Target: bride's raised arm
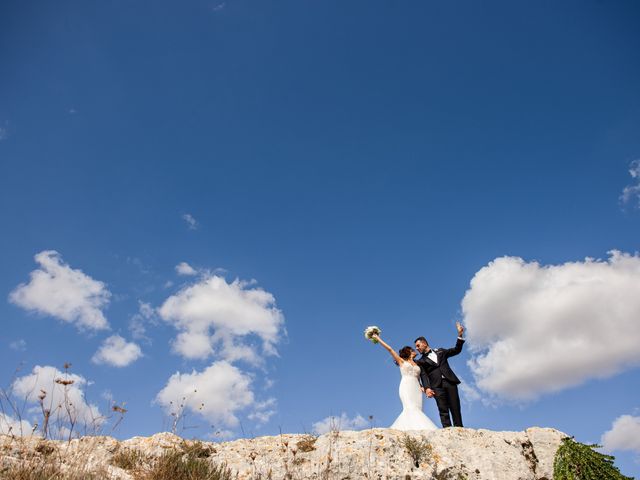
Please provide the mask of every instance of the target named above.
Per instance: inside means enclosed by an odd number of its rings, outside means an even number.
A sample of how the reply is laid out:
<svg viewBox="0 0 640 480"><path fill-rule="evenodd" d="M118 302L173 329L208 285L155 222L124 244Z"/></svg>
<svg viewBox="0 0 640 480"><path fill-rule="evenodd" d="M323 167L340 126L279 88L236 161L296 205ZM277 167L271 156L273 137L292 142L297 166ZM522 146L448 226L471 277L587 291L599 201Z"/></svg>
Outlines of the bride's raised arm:
<svg viewBox="0 0 640 480"><path fill-rule="evenodd" d="M379 335L375 334L371 337L375 339L391 354L397 364L400 365L405 361L398 355L394 349L390 347L387 343L382 340Z"/></svg>

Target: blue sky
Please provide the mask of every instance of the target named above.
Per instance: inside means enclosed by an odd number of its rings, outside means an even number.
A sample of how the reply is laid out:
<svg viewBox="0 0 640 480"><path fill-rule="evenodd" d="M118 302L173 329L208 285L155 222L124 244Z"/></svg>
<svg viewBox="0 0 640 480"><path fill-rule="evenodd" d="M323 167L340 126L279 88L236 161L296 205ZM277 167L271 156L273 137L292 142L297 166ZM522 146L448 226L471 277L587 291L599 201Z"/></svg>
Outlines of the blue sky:
<svg viewBox="0 0 640 480"><path fill-rule="evenodd" d="M73 363L72 371L89 383L85 397L106 412L108 392L130 410L115 436L148 435L168 428L167 411L157 394L173 395L194 379L229 401L189 411L187 435L206 438L218 429L230 437L308 431L328 416L345 414L345 424L357 426L370 414L378 427L391 424L399 412L398 372L382 350L364 341L361 330L372 323L381 326L388 341L399 348L421 334L442 347L454 343L456 319L468 324L469 343L452 364L468 386L463 412L467 427L516 430L536 425L553 427L595 443L622 417L628 427L609 436L612 446L640 428L640 358L628 344L640 340L639 242L640 76L637 2L438 2L162 1L150 2L3 2L0 10L0 212L4 224L0 242L1 379L5 389L17 378L31 378L35 368ZM624 472L637 475L640 445L633 451L614 451ZM94 356L109 337L121 347L108 361ZM40 289L29 275L44 270L53 280ZM437 419L435 405L427 402L426 413ZM516 349L504 357L498 355L505 344Z"/></svg>

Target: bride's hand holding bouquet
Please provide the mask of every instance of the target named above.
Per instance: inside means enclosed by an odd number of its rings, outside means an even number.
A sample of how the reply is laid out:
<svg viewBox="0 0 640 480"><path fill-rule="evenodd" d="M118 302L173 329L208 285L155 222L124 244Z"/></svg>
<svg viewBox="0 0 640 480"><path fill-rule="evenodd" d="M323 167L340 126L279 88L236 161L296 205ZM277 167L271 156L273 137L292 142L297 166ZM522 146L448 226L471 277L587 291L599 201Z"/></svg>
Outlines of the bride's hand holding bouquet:
<svg viewBox="0 0 640 480"><path fill-rule="evenodd" d="M375 344L379 342L380 338L381 329L379 327L375 326L370 326L365 329L364 334L365 338Z"/></svg>
<svg viewBox="0 0 640 480"><path fill-rule="evenodd" d="M404 362L393 349L385 342L384 342L380 336L381 332L380 328L376 326L371 326L366 328L364 334L365 338L375 344L379 344L385 348L392 356L398 365Z"/></svg>

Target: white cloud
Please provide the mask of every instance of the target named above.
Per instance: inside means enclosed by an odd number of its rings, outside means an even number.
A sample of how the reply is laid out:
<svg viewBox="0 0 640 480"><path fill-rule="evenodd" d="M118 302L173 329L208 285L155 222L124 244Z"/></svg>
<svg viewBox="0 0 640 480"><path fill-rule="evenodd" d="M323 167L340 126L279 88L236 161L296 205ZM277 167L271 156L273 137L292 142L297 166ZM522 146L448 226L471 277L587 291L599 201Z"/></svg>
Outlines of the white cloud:
<svg viewBox="0 0 640 480"><path fill-rule="evenodd" d="M261 362L255 348L245 343L249 336L256 337L262 341L262 355L277 355L275 345L279 340L283 330L284 318L280 310L276 308L274 295L259 288L251 288L249 283L238 280L229 283L222 277L215 275L209 275L193 285L186 287L166 300L158 311L161 318L174 326L180 332L173 342L173 350L188 359L204 359L214 354L228 361L244 360L255 363Z"/></svg>
<svg viewBox="0 0 640 480"><path fill-rule="evenodd" d="M155 311L152 306L148 303L143 302L139 302L139 312L144 318L148 320L153 318L155 315Z"/></svg>
<svg viewBox="0 0 640 480"><path fill-rule="evenodd" d="M27 343L24 339L20 339L15 341L10 342L9 346L12 350L19 351L25 351Z"/></svg>
<svg viewBox="0 0 640 480"><path fill-rule="evenodd" d="M97 406L86 401L83 390L88 384L87 380L83 377L75 374L67 374L51 366L36 366L30 374L18 378L12 383L11 390L14 396L30 406L28 412L34 416L41 415L41 408L39 404L39 396L46 392L43 402L44 408L51 410L51 418L49 424L54 437L59 437L63 432L62 428L68 428L71 417L77 424L88 430L97 429L105 422ZM60 382L73 382L65 385Z"/></svg>
<svg viewBox="0 0 640 480"><path fill-rule="evenodd" d="M142 352L139 346L132 342L128 342L122 337L118 335L114 335L107 338L93 357L92 362L99 364L106 364L117 367L124 367L130 364L142 356Z"/></svg>
<svg viewBox="0 0 640 480"><path fill-rule="evenodd" d="M462 400L468 403L471 403L482 399L482 396L478 390L468 383L463 380L462 379L462 383L458 386L460 387L461 395Z"/></svg>
<svg viewBox="0 0 640 480"><path fill-rule="evenodd" d="M334 416L330 416L313 424L312 429L316 434L321 435L332 431L336 431L359 430L369 426L369 422L365 418L358 414L351 419L344 411L339 417Z"/></svg>
<svg viewBox="0 0 640 480"><path fill-rule="evenodd" d="M106 389L99 395L111 405L116 403L114 397L113 393L108 389Z"/></svg>
<svg viewBox="0 0 640 480"><path fill-rule="evenodd" d="M276 409L275 409L277 402L275 398L270 398L262 402L258 402L253 405L253 411L249 414L247 418L260 424L263 424L268 422L272 416L276 413Z"/></svg>
<svg viewBox="0 0 640 480"><path fill-rule="evenodd" d="M201 372L183 373L177 372L169 378L167 385L157 394L156 401L163 406L168 414L179 414L182 408L203 417L209 422L217 426L235 427L238 423L237 413L252 405L254 401L254 394L251 388L252 380L248 375L226 361L217 361Z"/></svg>
<svg viewBox="0 0 640 480"><path fill-rule="evenodd" d="M10 415L0 412L0 434L19 436L32 436L32 427L30 423L23 419L19 420L15 418Z"/></svg>
<svg viewBox="0 0 640 480"><path fill-rule="evenodd" d="M276 410L270 410L266 411L256 411L249 414L247 418L250 420L255 421L259 424L263 424L268 422L272 416L276 413Z"/></svg>
<svg viewBox="0 0 640 480"><path fill-rule="evenodd" d="M609 452L626 450L635 452L640 454L640 416L622 415L613 422L611 429L606 432L602 435L601 442L605 450Z"/></svg>
<svg viewBox="0 0 640 480"><path fill-rule="evenodd" d="M187 213L186 213L182 215L182 219L186 222L188 229L192 230L196 230L199 226L198 222L197 221L191 214Z"/></svg>
<svg viewBox="0 0 640 480"><path fill-rule="evenodd" d="M195 332L188 331L179 333L172 343L172 347L175 352L180 354L187 358L194 359L205 359L213 354L210 337L206 332Z"/></svg>
<svg viewBox="0 0 640 480"><path fill-rule="evenodd" d="M461 303L472 357L469 364L479 389L499 399L524 400L536 398L545 393L561 390L593 378L605 378L640 362L640 261L638 256L612 251L606 261L588 259L584 261L546 266L513 257L498 258L476 273Z"/></svg>
<svg viewBox="0 0 640 480"><path fill-rule="evenodd" d="M16 305L28 310L50 315L66 322L74 324L77 328L95 330L108 329L109 325L102 311L108 303L111 295L103 282L97 281L85 274L80 270L73 269L63 262L58 252L54 251L42 251L33 257L41 267L31 272L29 283L21 284L9 294L9 300Z"/></svg>
<svg viewBox="0 0 640 480"><path fill-rule="evenodd" d="M150 340L146 335L146 327L147 323L154 323L156 313L153 307L148 303L139 301L139 311L131 317L129 324L129 329L133 337L133 338L150 342Z"/></svg>
<svg viewBox="0 0 640 480"><path fill-rule="evenodd" d="M186 276L190 276L197 275L197 272L192 266L185 262L180 262L175 268L176 272L180 275Z"/></svg>
<svg viewBox="0 0 640 480"><path fill-rule="evenodd" d="M640 159L633 161L630 165L629 172L632 178L635 180L635 184L631 185L625 187L620 197L620 201L624 204L630 202L634 197L637 201L637 207L640 208Z"/></svg>

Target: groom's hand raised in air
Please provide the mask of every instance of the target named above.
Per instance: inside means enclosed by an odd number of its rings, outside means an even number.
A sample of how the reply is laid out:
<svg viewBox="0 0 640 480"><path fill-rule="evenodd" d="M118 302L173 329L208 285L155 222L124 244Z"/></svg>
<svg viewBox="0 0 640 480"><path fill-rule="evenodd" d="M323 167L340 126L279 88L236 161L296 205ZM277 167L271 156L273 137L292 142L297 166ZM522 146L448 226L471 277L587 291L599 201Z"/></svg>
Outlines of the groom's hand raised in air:
<svg viewBox="0 0 640 480"><path fill-rule="evenodd" d="M425 388L424 391L428 398L431 398L435 396L436 395L435 391L430 388Z"/></svg>
<svg viewBox="0 0 640 480"><path fill-rule="evenodd" d="M456 322L456 326L458 334L458 338L459 336L461 338L465 330L465 328L458 322Z"/></svg>

